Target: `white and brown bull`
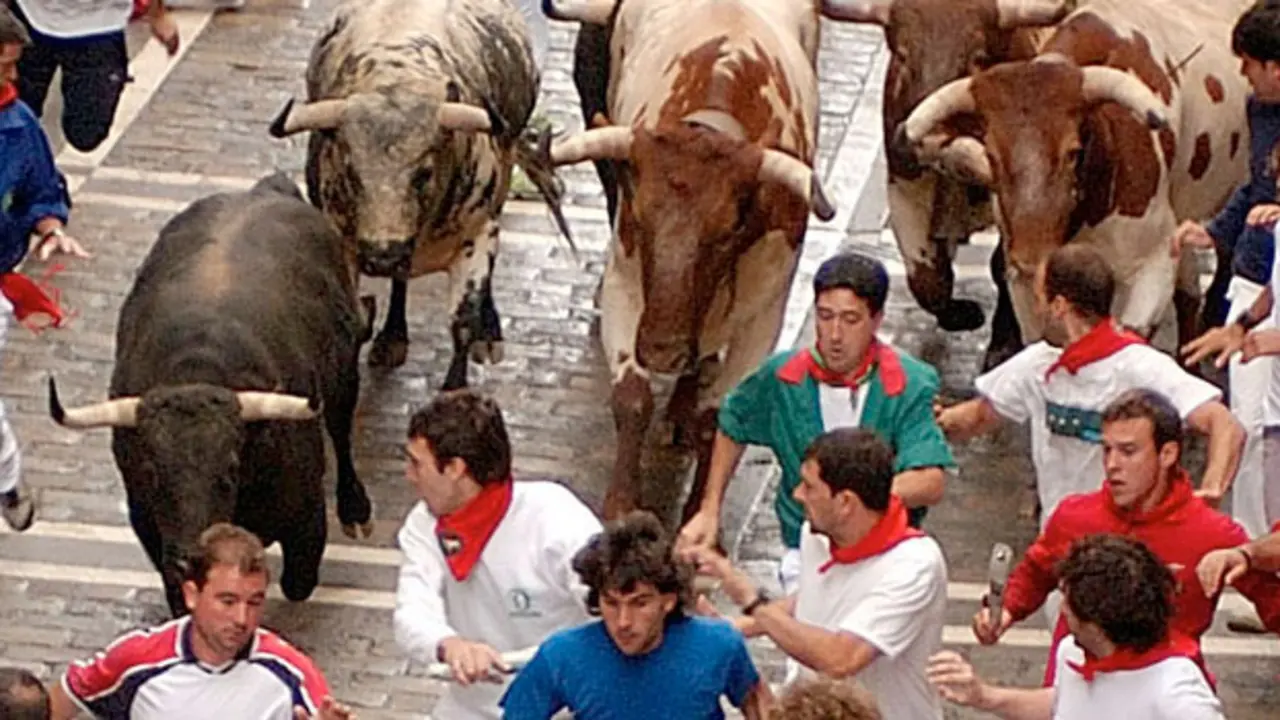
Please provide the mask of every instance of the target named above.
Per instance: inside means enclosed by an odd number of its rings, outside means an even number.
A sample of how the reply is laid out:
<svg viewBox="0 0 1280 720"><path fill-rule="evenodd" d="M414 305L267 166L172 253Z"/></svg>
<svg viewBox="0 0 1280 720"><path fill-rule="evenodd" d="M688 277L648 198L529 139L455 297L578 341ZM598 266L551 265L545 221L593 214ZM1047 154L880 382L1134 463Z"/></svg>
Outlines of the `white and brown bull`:
<svg viewBox="0 0 1280 720"><path fill-rule="evenodd" d="M942 154L949 169L993 189L1012 297L1024 340L1040 339L1043 330L1034 310L1033 281L1036 266L1055 248L1068 241L1092 243L1110 260L1119 282L1114 313L1122 323L1151 336L1173 303L1178 315L1180 341L1193 335L1200 292L1194 260L1185 253L1181 266L1171 255L1168 240L1180 219L1210 217L1247 174L1247 129L1243 103L1248 90L1229 47L1230 28L1248 3L1183 3L1170 0L1093 0L1064 19L1033 61L1006 63L945 86L921 103L901 127L899 141ZM976 124L982 137L956 136L946 127L959 121Z"/></svg>
<svg viewBox="0 0 1280 720"><path fill-rule="evenodd" d="M612 401L618 434L614 478L604 503L607 518L635 506L641 444L655 407L650 373L680 375L666 413L697 448L697 472L684 515L700 506L719 403L728 390L765 358L776 342L811 209L823 219L834 215L811 169L816 145L818 8L815 0L640 0L546 1L548 16L598 25L611 24L607 116L596 117L595 127L557 143L550 152L556 164L609 160L617 170L616 206L613 239L599 297L602 343L613 379Z"/></svg>
<svg viewBox="0 0 1280 720"><path fill-rule="evenodd" d="M539 81L521 13L505 0L345 0L313 48L307 72L308 103L287 105L270 128L275 137L310 130L306 178L310 199L337 225L347 243L351 273L392 278L388 316L370 351L370 364L391 367L402 365L407 355L406 280L433 272L448 272L453 353L444 388L466 385L468 350L478 361L501 359L501 328L489 282L498 251L499 216L507 195L513 164L520 163L543 191L563 228L551 175L532 163L537 154L521 137L537 98Z"/></svg>
<svg viewBox="0 0 1280 720"><path fill-rule="evenodd" d="M934 316L943 330L964 331L980 328L984 321L983 311L975 301L955 298L953 264L957 245L967 242L971 234L991 224L991 202L986 188L937 171L909 148L889 145L899 126L922 99L945 84L1007 61L1031 59L1054 25L1075 8L1078 0L823 0L823 15L834 20L876 24L883 27L889 55L883 90L882 122L888 165L887 199L890 224L906 267L909 288L920 306ZM1020 338L1004 279L1003 254L998 247L991 257L991 269L998 293L985 366L992 366L1021 348ZM958 125L954 131L978 133L980 128Z"/></svg>

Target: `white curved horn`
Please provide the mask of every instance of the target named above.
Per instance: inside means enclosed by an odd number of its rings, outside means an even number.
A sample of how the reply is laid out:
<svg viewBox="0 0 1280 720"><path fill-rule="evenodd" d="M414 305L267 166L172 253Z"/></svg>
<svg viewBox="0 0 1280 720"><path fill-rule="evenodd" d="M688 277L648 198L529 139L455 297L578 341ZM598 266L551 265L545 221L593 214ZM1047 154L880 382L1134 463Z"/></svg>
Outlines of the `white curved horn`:
<svg viewBox="0 0 1280 720"><path fill-rule="evenodd" d="M335 129L341 125L346 106L346 99L321 100L299 105L291 98L272 123L269 130L273 137L282 138L298 132Z"/></svg>
<svg viewBox="0 0 1280 720"><path fill-rule="evenodd" d="M562 21L607 25L619 0L543 0L542 5L543 13L549 18Z"/></svg>
<svg viewBox="0 0 1280 720"><path fill-rule="evenodd" d="M318 403L314 406L309 398L281 393L254 391L243 391L235 393L241 408L240 417L242 421L247 422L266 420L309 420L315 418L319 413Z"/></svg>
<svg viewBox="0 0 1280 720"><path fill-rule="evenodd" d="M914 145L919 143L940 123L952 116L961 113L975 112L976 104L971 91L971 78L964 78L948 83L932 93L919 103L900 127L908 142Z"/></svg>
<svg viewBox="0 0 1280 720"><path fill-rule="evenodd" d="M814 214L823 221L831 220L836 215L836 210L826 195L817 176L807 164L792 156L777 150L767 149L763 153L762 161L757 177L760 182L775 182L783 185L808 204Z"/></svg>
<svg viewBox="0 0 1280 720"><path fill-rule="evenodd" d="M1012 29L1022 27L1053 25L1075 10L1078 4L1077 0L997 0L998 24L1002 29Z"/></svg>
<svg viewBox="0 0 1280 720"><path fill-rule="evenodd" d="M1123 106L1153 130L1168 127L1167 109L1162 100L1150 90L1146 84L1130 73L1107 67L1091 66L1082 68L1083 81L1082 92L1086 101L1092 103L1115 102Z"/></svg>
<svg viewBox="0 0 1280 720"><path fill-rule="evenodd" d="M135 397L119 398L79 408L66 409L62 405L58 396L55 382L51 376L48 381L50 415L58 424L71 429L89 429L103 427L137 427L137 410L140 400Z"/></svg>
<svg viewBox="0 0 1280 720"><path fill-rule="evenodd" d="M890 16L893 0L822 0L821 14L831 20L860 23L870 23L885 26L889 24Z"/></svg>
<svg viewBox="0 0 1280 720"><path fill-rule="evenodd" d="M594 128L568 137L552 145L550 152L553 164L557 166L577 163L587 160L627 160L630 156L633 133L629 127L616 126Z"/></svg>
<svg viewBox="0 0 1280 720"><path fill-rule="evenodd" d="M465 103L457 102L444 102L439 107L437 117L440 126L450 130L462 132L489 132L493 127L488 113L485 109Z"/></svg>

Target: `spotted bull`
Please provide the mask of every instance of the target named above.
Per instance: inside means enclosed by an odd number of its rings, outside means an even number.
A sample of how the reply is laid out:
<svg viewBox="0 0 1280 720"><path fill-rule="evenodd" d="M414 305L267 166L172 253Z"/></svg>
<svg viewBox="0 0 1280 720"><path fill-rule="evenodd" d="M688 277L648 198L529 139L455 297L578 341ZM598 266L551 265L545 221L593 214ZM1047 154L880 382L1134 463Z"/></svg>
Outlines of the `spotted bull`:
<svg viewBox="0 0 1280 720"><path fill-rule="evenodd" d="M501 328L490 282L498 251L500 214L508 192L512 167L518 162L540 187L564 228L552 175L535 166L536 152L521 138L537 98L539 81L522 16L507 0L345 0L314 45L307 70L308 103L288 103L270 128L275 137L308 130L307 182L309 197L338 227L347 243L351 274L391 278L391 295L386 322L374 341L368 360L375 366L393 367L403 364L407 355L406 280L433 272L448 272L453 354L443 387L450 389L467 384L467 353L480 362L501 359Z"/></svg>
<svg viewBox="0 0 1280 720"><path fill-rule="evenodd" d="M834 20L874 24L883 27L889 55L884 83L882 115L883 137L888 141L919 102L945 84L1006 61L1032 58L1053 25L1075 8L1076 0L824 0L823 15ZM992 223L988 189L936 170L915 153L886 142L888 171L887 200L890 224L906 267L909 288L921 307L936 317L940 327L948 331L975 330L984 323L983 311L975 301L955 298L953 262L957 245L968 241L970 234ZM1002 252L998 247L992 256L992 273L998 295L985 366L993 366L1022 346L1004 278ZM956 127L956 131L977 129Z"/></svg>
<svg viewBox="0 0 1280 720"><path fill-rule="evenodd" d="M1178 313L1180 340L1193 334L1200 291L1191 255L1184 253L1181 265L1171 256L1168 239L1181 219L1210 217L1247 174L1247 129L1243 103L1248 90L1229 48L1230 28L1248 3L1172 3L1155 0L1093 0L1061 21L1034 60L1003 64L946 85L919 104L901 128L900 142L944 148L949 169L995 190L996 216L1009 265L1010 291L1024 339L1039 339L1042 328L1033 308L1034 268L1056 247L1068 241L1095 244L1111 262L1119 280L1114 312L1121 322L1150 336L1173 303ZM982 134L950 139L942 128L959 120L975 124Z"/></svg>
<svg viewBox="0 0 1280 720"><path fill-rule="evenodd" d="M64 408L50 379L50 411L56 422L73 429L112 427L114 456L127 493L130 523L163 580L170 609L176 616L186 612L181 589L182 563L203 529L218 521L233 522L257 534L267 544L280 541L285 565L280 583L286 597L296 601L310 597L326 542L325 453L321 416L335 451L337 475L337 515L348 535L371 534L371 506L352 462L350 435L359 389L358 352L369 335L342 259L341 238L321 213L309 205L291 180L279 173L264 179L248 192L215 195L197 201L166 224L139 271L119 314L114 368L107 401L86 407Z"/></svg>
<svg viewBox="0 0 1280 720"><path fill-rule="evenodd" d="M607 106L590 129L562 140L550 148L554 164L608 161L617 174L603 179L612 198L614 234L599 296L602 343L612 375L612 403L618 434L614 477L604 505L608 518L635 506L641 443L654 409L651 372L680 376L666 412L684 437L692 438L698 457L694 486L685 507L686 517L700 505L719 401L735 383L761 362L776 342L810 211L827 220L834 214L811 169L816 144L817 84L815 72L818 13L815 3L786 0L592 0L574 2L547 0L543 9L553 18L611 27L608 60Z"/></svg>

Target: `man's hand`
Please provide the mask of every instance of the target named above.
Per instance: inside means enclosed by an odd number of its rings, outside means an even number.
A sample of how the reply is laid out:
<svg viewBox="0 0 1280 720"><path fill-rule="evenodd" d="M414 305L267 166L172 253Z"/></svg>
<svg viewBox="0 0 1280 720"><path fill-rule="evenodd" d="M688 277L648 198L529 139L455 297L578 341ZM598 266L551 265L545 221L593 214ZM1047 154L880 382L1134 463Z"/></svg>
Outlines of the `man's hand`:
<svg viewBox="0 0 1280 720"><path fill-rule="evenodd" d="M48 261L54 254L64 254L86 259L92 257L77 240L59 229L60 230L49 235L39 243L37 250L37 257L42 262Z"/></svg>
<svg viewBox="0 0 1280 720"><path fill-rule="evenodd" d="M1226 366L1231 355L1243 348L1246 334L1244 328L1236 322L1225 326L1211 329L1198 338L1185 345L1181 350L1185 365L1189 367L1194 366L1206 357L1216 354L1214 365L1220 369Z"/></svg>
<svg viewBox="0 0 1280 720"><path fill-rule="evenodd" d="M988 704L986 698L989 688L974 671L972 666L960 655L951 651L943 651L934 655L929 659L926 670L927 679L937 690L942 697L950 702L967 707L982 707Z"/></svg>
<svg viewBox="0 0 1280 720"><path fill-rule="evenodd" d="M149 22L152 36L165 47L168 56L175 56L180 46L179 30L171 14L160 10L160 14L151 16Z"/></svg>
<svg viewBox="0 0 1280 720"><path fill-rule="evenodd" d="M331 697L325 697L317 714L313 716L307 714L305 709L301 706L294 706L294 720L357 720L357 715L348 707L337 702Z"/></svg>
<svg viewBox="0 0 1280 720"><path fill-rule="evenodd" d="M1221 503L1224 494L1220 489L1212 488L1200 488L1194 492L1194 496L1199 498L1211 507L1217 509Z"/></svg>
<svg viewBox="0 0 1280 720"><path fill-rule="evenodd" d="M1257 330L1249 333L1245 336L1242 347L1241 363L1247 363L1256 358L1280 354L1280 329L1269 328L1264 330Z"/></svg>
<svg viewBox="0 0 1280 720"><path fill-rule="evenodd" d="M1189 220L1183 222L1176 230L1171 239L1171 255L1178 258L1184 248L1189 247L1204 249L1212 249L1215 245L1215 241L1202 224L1194 221Z"/></svg>
<svg viewBox="0 0 1280 720"><path fill-rule="evenodd" d="M497 683L502 681L500 673L511 673L511 668L504 663L499 652L487 644L467 641L457 637L451 637L441 641L441 658L450 668L456 681L465 687L481 679Z"/></svg>
<svg viewBox="0 0 1280 720"><path fill-rule="evenodd" d="M1280 217L1280 204L1269 203L1265 203L1254 206L1247 215L1246 221L1247 225L1254 226L1266 226L1273 225Z"/></svg>
<svg viewBox="0 0 1280 720"><path fill-rule="evenodd" d="M1226 548L1212 551L1204 556L1198 564L1196 572L1207 598L1215 597L1227 586L1232 585L1248 571L1250 563L1245 551L1239 548Z"/></svg>
<svg viewBox="0 0 1280 720"><path fill-rule="evenodd" d="M737 605L744 606L755 600L758 590L752 580L732 565L728 559L708 547L695 546L676 552L679 559L694 566L698 574L717 579L721 582L720 589Z"/></svg>
<svg viewBox="0 0 1280 720"><path fill-rule="evenodd" d="M1008 610L1001 608L1000 626L994 626L989 607L983 607L975 615L972 622L972 631L982 645L994 645L1013 623L1013 619Z"/></svg>
<svg viewBox="0 0 1280 720"><path fill-rule="evenodd" d="M711 548L716 544L718 538L719 520L717 514L700 509L681 529L676 541L676 548L678 552L698 547Z"/></svg>

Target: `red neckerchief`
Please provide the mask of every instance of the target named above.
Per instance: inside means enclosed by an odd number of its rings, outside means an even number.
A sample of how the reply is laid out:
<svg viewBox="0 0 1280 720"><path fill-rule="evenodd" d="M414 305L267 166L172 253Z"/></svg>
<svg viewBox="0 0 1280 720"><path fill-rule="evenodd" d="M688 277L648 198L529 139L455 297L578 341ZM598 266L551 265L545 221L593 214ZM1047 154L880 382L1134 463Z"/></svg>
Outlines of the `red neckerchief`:
<svg viewBox="0 0 1280 720"><path fill-rule="evenodd" d="M871 377L873 368L878 370L886 396L895 396L901 394L905 388L906 378L900 359L892 347L874 339L858 368L847 375L836 374L823 365L815 349L805 348L797 352L776 371L779 378L790 384L799 384L807 376L812 376L816 382L855 389Z"/></svg>
<svg viewBox="0 0 1280 720"><path fill-rule="evenodd" d="M0 86L0 109L6 108L14 102L18 97L18 93L16 85L12 83L5 83Z"/></svg>
<svg viewBox="0 0 1280 720"><path fill-rule="evenodd" d="M1198 644L1195 640L1171 631L1165 639L1154 647L1144 652L1138 652L1125 648L1118 648L1111 655L1099 659L1084 650L1085 662L1081 665L1068 661L1068 667L1082 675L1086 682L1091 682L1098 673L1138 670L1145 668L1174 657L1186 657L1194 662L1199 650Z"/></svg>
<svg viewBox="0 0 1280 720"><path fill-rule="evenodd" d="M436 529L437 539L455 580L462 581L467 578L510 506L513 494L513 482L510 477L502 481L484 486L478 495L462 508L438 519Z"/></svg>
<svg viewBox="0 0 1280 720"><path fill-rule="evenodd" d="M47 281L64 268L60 265L54 265L37 281L20 273L12 272L0 274L0 291L13 307L14 316L23 325L37 334L45 328L27 320L32 314L43 314L52 318L50 325L55 328L61 327L70 314L64 311L60 304L60 290L49 285Z"/></svg>
<svg viewBox="0 0 1280 720"><path fill-rule="evenodd" d="M1105 318L1081 338L1067 346L1059 357L1048 369L1045 374L1046 382L1057 369L1062 368L1074 375L1085 366L1108 357L1131 345L1147 343L1142 337L1126 329L1120 329L1116 327L1112 318Z"/></svg>
<svg viewBox="0 0 1280 720"><path fill-rule="evenodd" d="M1103 492L1104 501L1109 512L1131 524L1140 525L1150 524L1164 519L1187 506L1194 498L1194 492L1189 474L1185 469L1179 468L1170 479L1166 494L1155 507L1148 510L1128 509L1117 507L1110 492Z"/></svg>
<svg viewBox="0 0 1280 720"><path fill-rule="evenodd" d="M905 540L924 536L923 531L910 527L907 509L897 496L890 495L889 505L883 517L864 537L848 547L831 547L831 559L819 568L819 573L824 573L836 564L852 564L886 552Z"/></svg>

